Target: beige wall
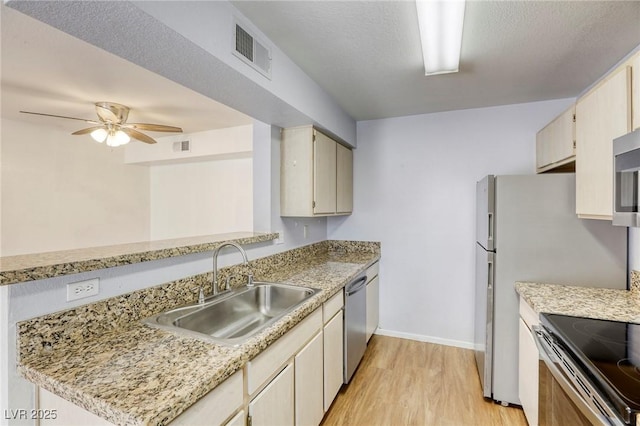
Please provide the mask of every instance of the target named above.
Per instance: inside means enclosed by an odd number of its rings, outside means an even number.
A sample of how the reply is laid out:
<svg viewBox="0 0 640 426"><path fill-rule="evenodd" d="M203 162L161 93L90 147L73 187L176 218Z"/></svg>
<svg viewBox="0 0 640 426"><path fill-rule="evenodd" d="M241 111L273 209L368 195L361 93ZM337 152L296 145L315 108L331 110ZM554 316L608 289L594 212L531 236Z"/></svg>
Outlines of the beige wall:
<svg viewBox="0 0 640 426"><path fill-rule="evenodd" d="M1 244L3 256L149 240L150 194L150 172L148 167L123 164L123 150L95 143L89 137L71 136L65 131L53 127L35 126L24 122L2 119L1 144Z"/></svg>
<svg viewBox="0 0 640 426"><path fill-rule="evenodd" d="M160 165L151 167L151 240L240 231L251 231L253 227L252 158L240 158L182 164Z"/></svg>
<svg viewBox="0 0 640 426"><path fill-rule="evenodd" d="M202 143L234 145L238 152L234 155L217 156L217 160L161 165L140 165L124 164L124 149L108 147L94 142L87 136L72 136L66 131L49 126L37 126L19 121L2 119L0 154L0 230L0 249L3 256L199 235L253 230L253 195L251 144L252 129L241 128L195 134L192 139Z"/></svg>

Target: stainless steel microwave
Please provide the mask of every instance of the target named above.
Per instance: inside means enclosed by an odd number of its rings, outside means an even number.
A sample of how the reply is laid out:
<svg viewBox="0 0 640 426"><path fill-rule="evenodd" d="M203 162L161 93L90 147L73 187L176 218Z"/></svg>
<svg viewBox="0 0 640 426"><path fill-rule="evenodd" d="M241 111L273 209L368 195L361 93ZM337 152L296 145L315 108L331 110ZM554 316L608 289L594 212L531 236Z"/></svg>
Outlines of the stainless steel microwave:
<svg viewBox="0 0 640 426"><path fill-rule="evenodd" d="M639 207L640 201L640 129L613 140L613 171L614 175L613 184L613 225L636 227L640 227L640 211Z"/></svg>

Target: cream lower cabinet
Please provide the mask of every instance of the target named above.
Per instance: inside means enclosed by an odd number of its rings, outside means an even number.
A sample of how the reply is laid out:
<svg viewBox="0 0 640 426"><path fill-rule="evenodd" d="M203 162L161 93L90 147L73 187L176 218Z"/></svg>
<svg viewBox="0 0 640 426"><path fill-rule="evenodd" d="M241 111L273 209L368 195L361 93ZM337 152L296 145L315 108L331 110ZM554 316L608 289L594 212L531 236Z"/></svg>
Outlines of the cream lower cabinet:
<svg viewBox="0 0 640 426"><path fill-rule="evenodd" d="M367 269L367 276L368 280L366 290L366 338L368 342L377 328L379 323L379 262L377 262Z"/></svg>
<svg viewBox="0 0 640 426"><path fill-rule="evenodd" d="M319 425L324 415L323 384L323 333L318 333L295 357L295 424L298 426L314 426Z"/></svg>
<svg viewBox="0 0 640 426"><path fill-rule="evenodd" d="M312 313L247 364L242 370L238 371L203 397L172 421L170 425L220 425L239 426L249 424L253 426L264 425L275 425L318 426L342 383L342 358L343 338L342 321L343 291L341 291ZM44 389L38 389L39 402L38 409L43 412L47 410L55 414L39 422L44 425L111 425L113 424ZM324 313L333 315L325 325L323 319Z"/></svg>
<svg viewBox="0 0 640 426"><path fill-rule="evenodd" d="M335 397L343 384L343 349L344 345L343 336L343 318L344 292L341 290L324 304L323 310L324 326L323 332L324 336L323 351L324 349L324 412L328 411Z"/></svg>
<svg viewBox="0 0 640 426"><path fill-rule="evenodd" d="M295 413L294 402L294 366L290 363L253 399L249 405L249 414L252 426L293 426L295 423L294 417Z"/></svg>
<svg viewBox="0 0 640 426"><path fill-rule="evenodd" d="M612 195L613 179L613 139L628 133L631 129L631 67L625 66L609 75L602 83L577 101L576 108L576 214L582 218L611 220L613 199Z"/></svg>
<svg viewBox="0 0 640 426"><path fill-rule="evenodd" d="M529 305L521 299L520 304L519 335L519 343L518 386L519 398L529 426L537 426L539 418L539 365L540 361L538 349L533 336L533 331L531 327L540 323L537 315Z"/></svg>
<svg viewBox="0 0 640 426"><path fill-rule="evenodd" d="M297 415L296 408L301 407L300 418L312 422L316 415L317 406L320 402L317 388L311 392L311 386L322 387L322 382L313 374L312 370L323 371L323 360L315 339L322 339L322 309L317 309L301 322L247 364L245 368L249 406L249 424L254 425L270 424L279 425L295 424ZM296 389L296 383L304 381L305 377L311 381L303 384L304 388ZM266 390L278 395L276 399L262 394ZM271 386L277 379L280 384ZM282 374L290 368L291 373ZM296 404L296 397L301 398ZM315 425L319 423L304 423ZM265 415L264 410L270 411ZM270 402L258 402L262 400ZM267 424L262 418L266 418Z"/></svg>
<svg viewBox="0 0 640 426"><path fill-rule="evenodd" d="M234 417L225 424L225 426L245 426L246 414L244 410L238 412Z"/></svg>

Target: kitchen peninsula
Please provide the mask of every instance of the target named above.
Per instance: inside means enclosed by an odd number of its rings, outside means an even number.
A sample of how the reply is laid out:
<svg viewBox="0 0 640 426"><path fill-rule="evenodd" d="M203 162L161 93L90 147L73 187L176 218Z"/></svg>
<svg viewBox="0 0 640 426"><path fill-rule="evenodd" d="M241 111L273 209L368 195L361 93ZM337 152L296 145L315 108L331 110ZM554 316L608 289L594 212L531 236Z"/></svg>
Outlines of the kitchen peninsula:
<svg viewBox="0 0 640 426"><path fill-rule="evenodd" d="M167 424L181 414L197 401L237 372L302 321L314 314L352 279L380 259L380 244L366 242L325 241L250 261L249 266L256 279L316 288L322 290L272 325L238 346L225 346L148 327L139 320L182 304L195 302L197 295L191 289L211 280L211 273L195 276L18 323L19 345L19 373L38 386L111 423L120 424ZM242 264L219 269L221 278L246 272Z"/></svg>

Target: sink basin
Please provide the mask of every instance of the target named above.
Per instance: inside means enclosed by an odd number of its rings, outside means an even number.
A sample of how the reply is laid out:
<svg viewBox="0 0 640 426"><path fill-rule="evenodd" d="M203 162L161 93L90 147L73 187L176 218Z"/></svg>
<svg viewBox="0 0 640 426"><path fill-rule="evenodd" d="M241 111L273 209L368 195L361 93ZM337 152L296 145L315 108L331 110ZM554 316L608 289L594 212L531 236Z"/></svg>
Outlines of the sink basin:
<svg viewBox="0 0 640 426"><path fill-rule="evenodd" d="M229 345L238 345L253 335L269 326L321 290L311 288L301 287L278 283L254 282L254 286L237 289L219 296L205 303L186 306L164 312L144 320L146 324L186 334L190 334L211 339L218 343Z"/></svg>

